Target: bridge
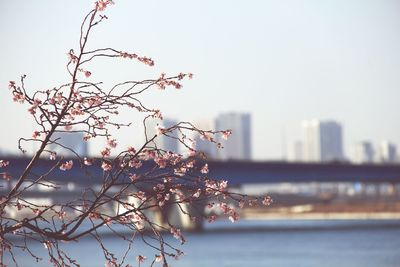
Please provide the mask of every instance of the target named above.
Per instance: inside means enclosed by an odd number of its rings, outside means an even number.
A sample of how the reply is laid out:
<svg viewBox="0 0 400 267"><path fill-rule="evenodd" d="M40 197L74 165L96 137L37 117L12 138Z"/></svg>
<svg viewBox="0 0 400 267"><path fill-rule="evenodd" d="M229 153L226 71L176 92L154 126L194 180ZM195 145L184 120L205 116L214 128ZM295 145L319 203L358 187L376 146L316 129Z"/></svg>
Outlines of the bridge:
<svg viewBox="0 0 400 267"><path fill-rule="evenodd" d="M345 163L298 163L276 162L216 161L209 161L210 177L227 180L230 186L239 186L245 184L302 183L316 182L319 183L340 183L345 182L350 183L357 182L367 184L372 184L389 183L393 185L400 184L400 165L388 165L366 164L357 165ZM82 189L88 187L93 188L101 183L103 175L102 169L98 165L101 160L97 160L97 166L93 166L81 168L77 162L70 171L62 171L56 168L48 178L62 187L55 194L54 191L43 191L39 189L29 190L25 196L31 198L51 203L64 203L66 199L79 198ZM168 215L169 219L175 224L187 229L201 229L201 223L193 224L186 215L177 210L169 210ZM24 170L30 159L26 158L10 158L10 165L0 170L10 173L16 179ZM45 173L52 167L55 162L49 160L41 159L37 166L33 169L33 173L38 174ZM155 166L154 162L144 162L143 167L136 171L140 173L145 172ZM8 183L3 180L3 187L0 186L0 195L7 191L12 182ZM116 207L107 205L106 209L111 212L115 212ZM19 214L14 210L15 216ZM160 219L161 225L164 219ZM157 216L153 214L150 216Z"/></svg>
<svg viewBox="0 0 400 267"><path fill-rule="evenodd" d="M400 164L361 164L337 163L304 163L241 161L208 161L210 171L209 176L214 178L227 180L229 184L235 186L243 184L272 183L340 182L388 183L396 184L400 182ZM100 182L103 175L101 168L94 166L86 167L83 169L76 163L70 171L62 171L57 168L52 174L51 177L54 181L62 183L73 183L85 185L95 184ZM15 179L19 176L26 166L30 159L26 158L11 158L9 167L0 170L10 173ZM33 170L33 173L41 174L46 172L53 166L54 161L42 159ZM134 170L140 173L145 172L155 165L151 162L145 162L140 170Z"/></svg>

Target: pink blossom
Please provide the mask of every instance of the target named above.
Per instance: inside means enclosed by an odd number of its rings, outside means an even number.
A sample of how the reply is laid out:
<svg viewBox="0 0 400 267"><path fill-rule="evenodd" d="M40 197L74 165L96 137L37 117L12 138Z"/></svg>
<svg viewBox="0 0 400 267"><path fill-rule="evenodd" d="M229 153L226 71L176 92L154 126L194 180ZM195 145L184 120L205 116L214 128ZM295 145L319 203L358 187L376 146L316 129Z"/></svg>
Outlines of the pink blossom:
<svg viewBox="0 0 400 267"><path fill-rule="evenodd" d="M137 175L135 174L129 174L129 177L132 182L135 182L137 179Z"/></svg>
<svg viewBox="0 0 400 267"><path fill-rule="evenodd" d="M167 160L165 158L161 157L156 157L154 160L160 168L165 168L167 165Z"/></svg>
<svg viewBox="0 0 400 267"><path fill-rule="evenodd" d="M113 1L111 0L98 0L95 4L97 5L95 6L98 12L99 11L104 11L106 9L107 5L113 4Z"/></svg>
<svg viewBox="0 0 400 267"><path fill-rule="evenodd" d="M105 171L110 171L112 168L112 164L108 163L110 162L103 161L102 164L101 168Z"/></svg>
<svg viewBox="0 0 400 267"><path fill-rule="evenodd" d="M201 172L201 173L206 174L209 172L208 164L207 163L202 167Z"/></svg>
<svg viewBox="0 0 400 267"><path fill-rule="evenodd" d="M49 158L51 160L55 160L56 158L57 153L55 152L51 152Z"/></svg>
<svg viewBox="0 0 400 267"><path fill-rule="evenodd" d="M139 264L144 262L147 258L145 256L139 255L136 257L136 259Z"/></svg>
<svg viewBox="0 0 400 267"><path fill-rule="evenodd" d="M68 131L72 130L72 128L73 128L71 124L66 124L64 127L64 129Z"/></svg>
<svg viewBox="0 0 400 267"><path fill-rule="evenodd" d="M181 244L184 244L186 241L184 237L181 232L181 230L174 227L171 227L170 231L171 233L174 237L175 238L181 241Z"/></svg>
<svg viewBox="0 0 400 267"><path fill-rule="evenodd" d="M240 218L239 214L237 212L233 212L229 217L229 220L233 223L239 220Z"/></svg>
<svg viewBox="0 0 400 267"><path fill-rule="evenodd" d="M197 189L196 193L193 194L194 199L195 198L198 198L199 197L201 193L201 189Z"/></svg>
<svg viewBox="0 0 400 267"><path fill-rule="evenodd" d="M135 154L136 152L135 148L134 148L130 146L129 145L128 149L127 149L130 154Z"/></svg>
<svg viewBox="0 0 400 267"><path fill-rule="evenodd" d="M89 78L91 76L91 72L89 71L84 71L84 74L86 78Z"/></svg>
<svg viewBox="0 0 400 267"><path fill-rule="evenodd" d="M87 166L91 166L93 163L93 159L90 159L86 157L84 157L84 164Z"/></svg>
<svg viewBox="0 0 400 267"><path fill-rule="evenodd" d="M231 130L225 130L227 131L222 131L222 135L223 139L227 140L228 138L231 134L232 133Z"/></svg>
<svg viewBox="0 0 400 267"><path fill-rule="evenodd" d="M0 168L5 167L9 165L9 161L1 160L0 161Z"/></svg>
<svg viewBox="0 0 400 267"><path fill-rule="evenodd" d="M166 129L165 131L165 128L159 125L158 125L154 128L156 129L156 133L157 135L161 135L165 133Z"/></svg>
<svg viewBox="0 0 400 267"><path fill-rule="evenodd" d="M8 173L2 173L2 178L8 181L10 181L13 177Z"/></svg>
<svg viewBox="0 0 400 267"><path fill-rule="evenodd" d="M105 149L101 151L101 153L102 157L106 157L110 156L111 150L110 148L106 147Z"/></svg>
<svg viewBox="0 0 400 267"><path fill-rule="evenodd" d="M116 139L107 139L107 145L111 148L116 148L117 144Z"/></svg>
<svg viewBox="0 0 400 267"><path fill-rule="evenodd" d="M208 217L208 222L211 223L216 221L217 217L214 215L212 215Z"/></svg>
<svg viewBox="0 0 400 267"><path fill-rule="evenodd" d="M161 255L155 255L155 261L157 262L161 262L163 260L163 256Z"/></svg>
<svg viewBox="0 0 400 267"><path fill-rule="evenodd" d="M129 166L129 167L138 169L139 168L142 166L142 162L136 159L131 159L133 160L130 160L128 164Z"/></svg>
<svg viewBox="0 0 400 267"><path fill-rule="evenodd" d="M15 82L16 81L9 81L8 88L11 89L16 89Z"/></svg>
<svg viewBox="0 0 400 267"><path fill-rule="evenodd" d="M36 139L38 139L36 138L40 136L40 132L36 131L34 131L32 135L32 138Z"/></svg>
<svg viewBox="0 0 400 267"><path fill-rule="evenodd" d="M265 197L264 197L262 201L263 205L267 206L271 205L273 201L271 197L267 196Z"/></svg>
<svg viewBox="0 0 400 267"><path fill-rule="evenodd" d="M147 200L146 194L142 191L139 191L135 193L135 196L140 200L143 202Z"/></svg>
<svg viewBox="0 0 400 267"><path fill-rule="evenodd" d="M13 97L13 101L15 102L22 103L20 104L24 103L25 97L25 95L24 94L20 92L16 92Z"/></svg>
<svg viewBox="0 0 400 267"><path fill-rule="evenodd" d="M73 166L73 161L71 160L69 161L68 161L60 165L62 166L58 167L60 168L60 170L66 171L71 169Z"/></svg>

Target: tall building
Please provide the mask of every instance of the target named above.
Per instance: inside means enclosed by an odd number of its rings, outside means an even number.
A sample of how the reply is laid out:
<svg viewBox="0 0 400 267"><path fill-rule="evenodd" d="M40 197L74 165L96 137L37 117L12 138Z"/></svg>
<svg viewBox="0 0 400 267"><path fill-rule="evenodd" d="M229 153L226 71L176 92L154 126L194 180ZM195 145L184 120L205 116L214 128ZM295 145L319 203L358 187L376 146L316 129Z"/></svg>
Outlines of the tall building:
<svg viewBox="0 0 400 267"><path fill-rule="evenodd" d="M299 162L304 161L304 147L303 142L302 142L298 140L296 141L295 141L293 145L293 149L290 154L290 160L292 161Z"/></svg>
<svg viewBox="0 0 400 267"><path fill-rule="evenodd" d="M239 160L251 160L251 118L250 114L244 113L225 113L218 116L215 121L215 130L231 130L233 133L229 136L228 140L223 140L220 134L217 137L217 141L221 143L224 148L222 149L218 149L216 156L219 159L226 160L230 159Z"/></svg>
<svg viewBox="0 0 400 267"><path fill-rule="evenodd" d="M170 151L176 153L178 153L179 147L179 142L176 138L178 137L178 131L175 130L166 134L169 136L162 135L155 138L155 143L159 149L162 149L166 151ZM164 120L158 119L148 119L146 122L146 132L147 136L149 139L153 137L157 133L156 128L157 126L161 126L163 128L169 128L177 124L177 121L167 118L162 119Z"/></svg>
<svg viewBox="0 0 400 267"><path fill-rule="evenodd" d="M162 149L176 153L178 153L179 141L175 138L178 138L178 132L179 131L175 130L169 133L168 132L168 136L164 136L164 135L160 137L160 145ZM177 124L178 122L172 119L166 118L164 118L162 122L162 126L165 128L169 128Z"/></svg>
<svg viewBox="0 0 400 267"><path fill-rule="evenodd" d="M335 121L320 121L313 119L315 120L305 121L301 124L304 132L304 155L306 161L317 162L342 161L344 158L343 149L342 126Z"/></svg>
<svg viewBox="0 0 400 267"><path fill-rule="evenodd" d="M372 163L374 159L374 151L373 146L370 142L364 141L363 142L357 143L354 147L354 156L353 161L356 163Z"/></svg>
<svg viewBox="0 0 400 267"><path fill-rule="evenodd" d="M379 158L380 162L387 163L393 163L397 161L397 150L396 146L388 141L382 141L379 147Z"/></svg>
<svg viewBox="0 0 400 267"><path fill-rule="evenodd" d="M49 150L55 152L59 155L67 157L71 157L75 155L74 152L80 156L88 156L88 142L83 139L85 133L77 132L61 132L53 134L52 140L57 140L55 141L61 145L53 144L49 145Z"/></svg>
<svg viewBox="0 0 400 267"><path fill-rule="evenodd" d="M198 133L196 133L194 137L194 140L196 144L196 151L204 153L209 159L213 159L216 157L217 149L216 144L211 142L207 140L202 139ZM207 120L204 120L196 122L196 125L199 129L204 130L214 130L214 122L212 121Z"/></svg>

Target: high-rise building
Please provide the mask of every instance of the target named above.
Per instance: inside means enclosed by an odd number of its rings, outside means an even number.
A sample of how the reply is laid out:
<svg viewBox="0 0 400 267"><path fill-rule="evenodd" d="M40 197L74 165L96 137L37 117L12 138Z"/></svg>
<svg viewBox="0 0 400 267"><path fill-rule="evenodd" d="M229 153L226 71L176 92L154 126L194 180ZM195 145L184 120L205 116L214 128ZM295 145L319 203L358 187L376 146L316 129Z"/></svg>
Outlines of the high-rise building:
<svg viewBox="0 0 400 267"><path fill-rule="evenodd" d="M226 160L230 159L239 160L251 160L251 118L250 114L244 113L225 113L218 116L215 121L215 130L231 130L232 134L229 136L228 140L223 140L220 134L217 137L217 141L221 143L224 148L222 149L218 149L216 156L219 159Z"/></svg>
<svg viewBox="0 0 400 267"><path fill-rule="evenodd" d="M178 136L178 130L174 130L172 131L165 134L167 135L163 135L156 137L154 141L158 148L166 151L170 151L176 153L178 153L179 147L179 141L177 140ZM148 119L146 122L146 133L148 138L150 139L155 136L157 132L155 127L159 126L163 128L169 128L177 124L177 121L167 118L162 119L164 120L158 119Z"/></svg>
<svg viewBox="0 0 400 267"><path fill-rule="evenodd" d="M379 147L379 158L380 162L387 163L393 163L397 161L397 150L396 146L388 141L382 141Z"/></svg>
<svg viewBox="0 0 400 267"><path fill-rule="evenodd" d="M292 161L299 162L304 161L304 147L303 142L302 142L298 140L293 144L293 150L291 154L290 155L290 160Z"/></svg>
<svg viewBox="0 0 400 267"><path fill-rule="evenodd" d="M342 161L344 158L343 149L342 126L338 123L334 121L327 121L312 120L308 121L304 121L302 125L304 133L304 153L306 161L317 162Z"/></svg>
<svg viewBox="0 0 400 267"><path fill-rule="evenodd" d="M179 131L175 130L166 134L169 136L164 135L160 137L160 145L162 149L176 153L180 152L178 151L179 141L177 140L178 136L178 132ZM164 118L162 122L162 126L165 128L169 128L177 124L178 122L172 119L166 118Z"/></svg>
<svg viewBox="0 0 400 267"><path fill-rule="evenodd" d="M200 134L196 133L194 137L194 140L196 144L196 151L204 153L209 159L213 159L216 157L217 149L216 144L204 139L205 138L201 138ZM202 130L213 130L214 128L214 123L213 121L205 120L201 120L203 121L196 122L196 127L197 127Z"/></svg>
<svg viewBox="0 0 400 267"><path fill-rule="evenodd" d="M84 140L84 133L80 132L60 132L53 134L52 139L57 143L54 143L49 146L49 150L57 153L57 155L61 155L67 157L71 157L75 155L75 153L81 156L88 156L88 142Z"/></svg>
<svg viewBox="0 0 400 267"><path fill-rule="evenodd" d="M363 142L357 143L354 147L354 156L353 161L356 163L372 163L374 159L374 151L373 146L370 142L364 141Z"/></svg>

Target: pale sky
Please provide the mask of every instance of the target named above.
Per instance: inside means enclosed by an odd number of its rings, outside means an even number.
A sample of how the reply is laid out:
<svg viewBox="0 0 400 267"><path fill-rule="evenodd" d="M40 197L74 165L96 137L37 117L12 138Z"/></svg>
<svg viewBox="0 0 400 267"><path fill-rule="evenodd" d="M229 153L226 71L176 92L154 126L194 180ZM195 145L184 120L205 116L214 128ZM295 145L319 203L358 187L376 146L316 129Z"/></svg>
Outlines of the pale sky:
<svg viewBox="0 0 400 267"><path fill-rule="evenodd" d="M301 138L301 121L307 119L334 119L343 124L346 155L350 156L350 146L359 141L369 140L376 144L385 138L400 146L400 1L395 0L323 1L287 0L265 1L204 0L200 1L170 0L119 1L105 12L110 19L95 30L89 47L111 47L153 57L157 65L152 68L139 64L117 60L102 61L92 69L93 79L110 83L130 79L156 78L160 73L194 72L194 80L185 82L183 90L158 91L146 99L151 106L160 107L166 117L192 121L211 120L220 113L234 111L251 113L253 121L253 157L260 160L279 159L282 155L282 132L285 132L287 145L289 149L294 140ZM67 62L66 53L71 48L77 48L81 20L93 5L93 1L0 1L0 108L1 114L0 151L16 151L18 136L30 136L34 128L26 107L12 102L7 86L9 80L18 80L21 74L28 74L27 87L33 90L50 88L68 81L65 66ZM121 143L131 143L132 133L120 133Z"/></svg>

